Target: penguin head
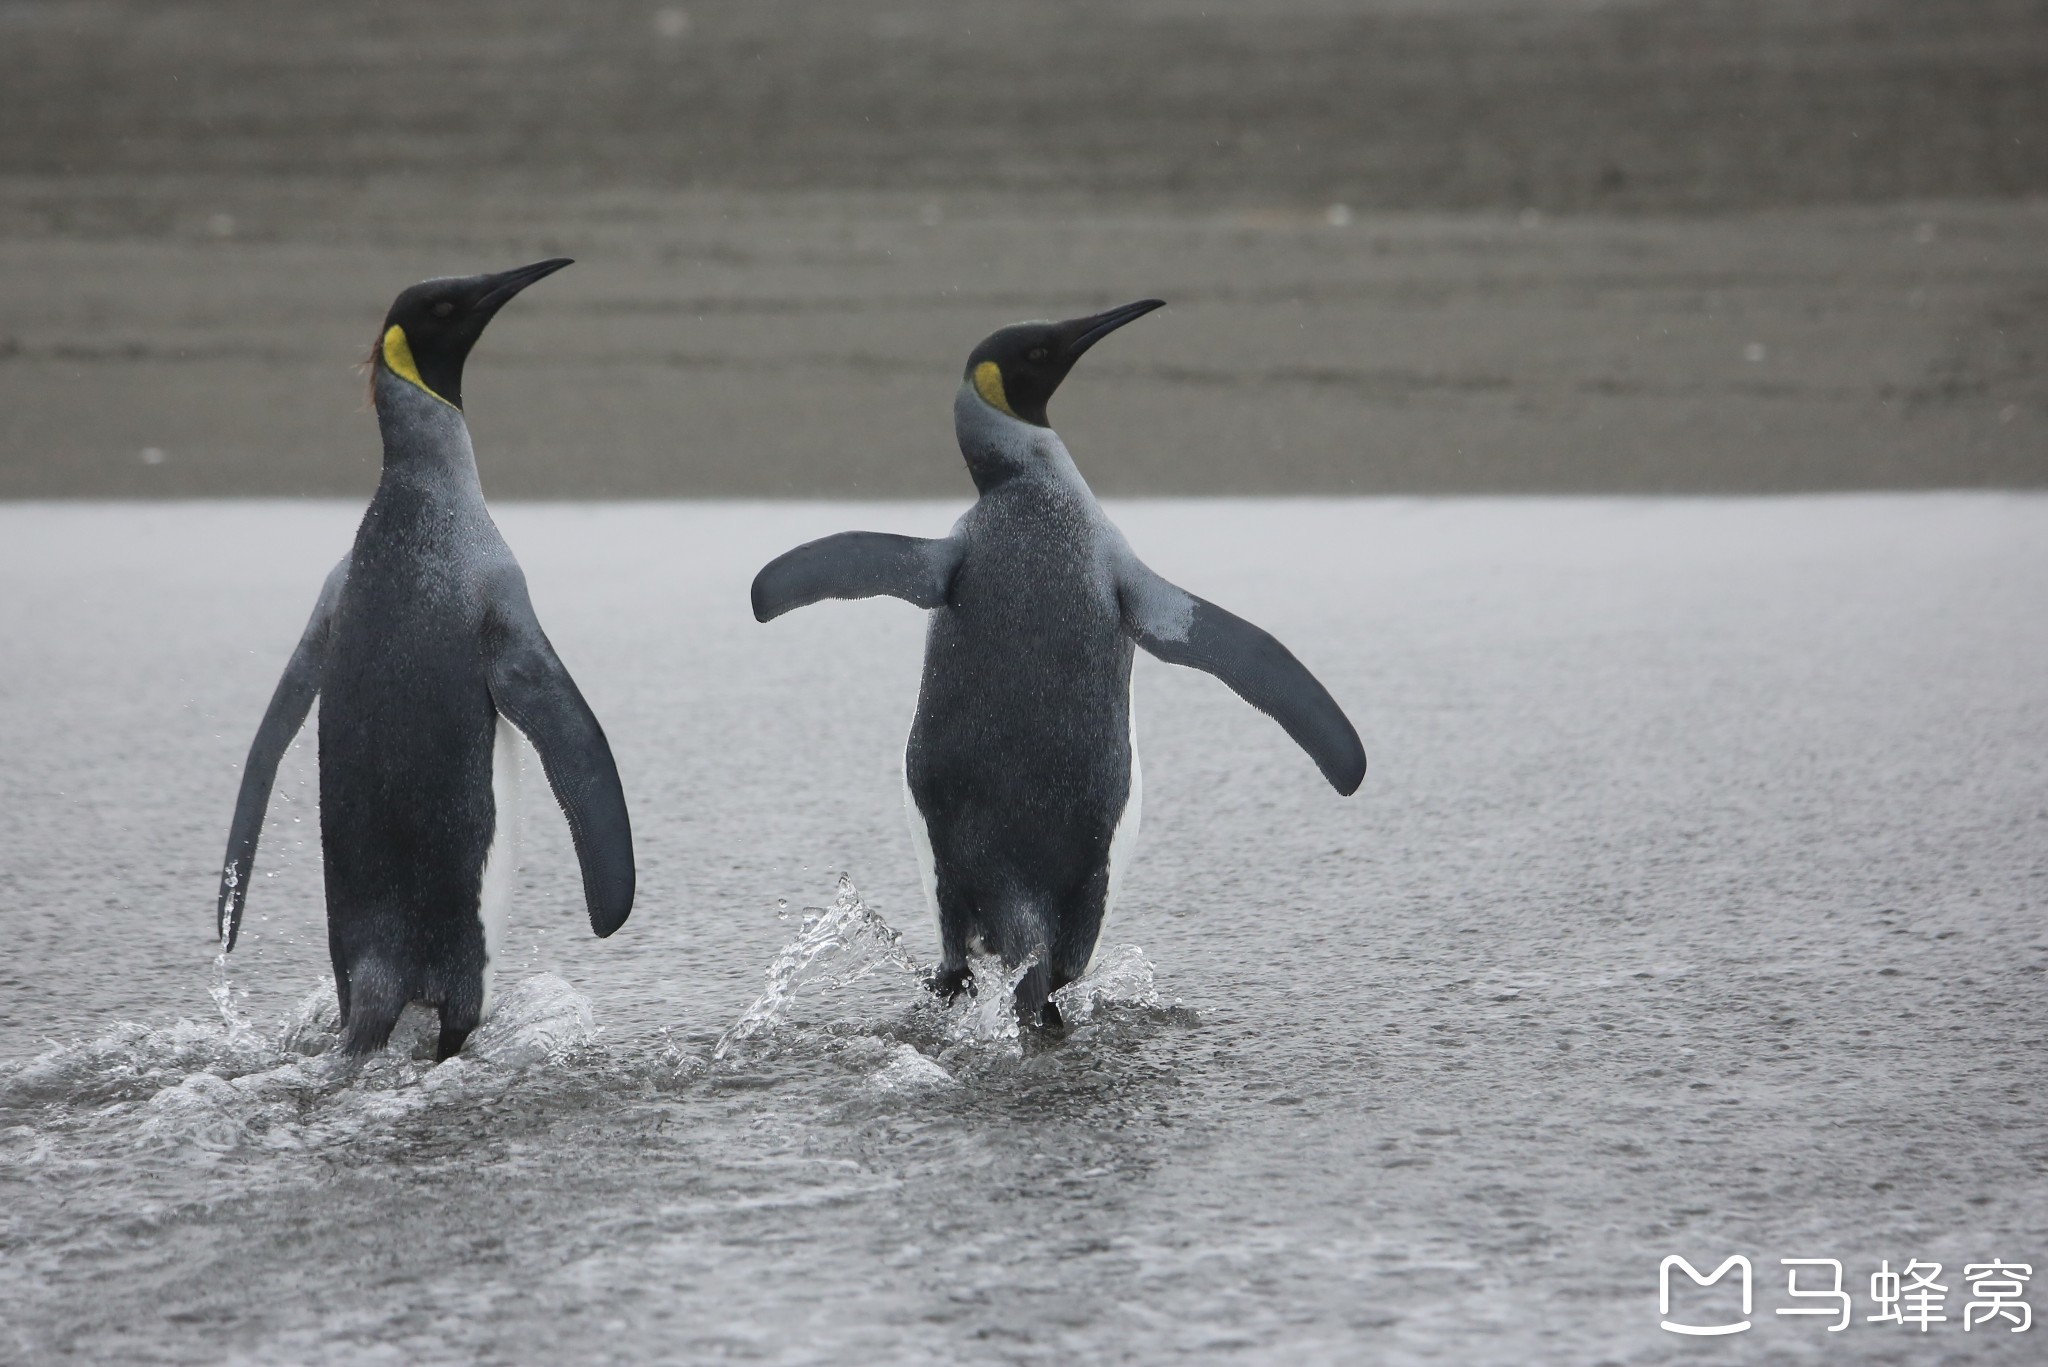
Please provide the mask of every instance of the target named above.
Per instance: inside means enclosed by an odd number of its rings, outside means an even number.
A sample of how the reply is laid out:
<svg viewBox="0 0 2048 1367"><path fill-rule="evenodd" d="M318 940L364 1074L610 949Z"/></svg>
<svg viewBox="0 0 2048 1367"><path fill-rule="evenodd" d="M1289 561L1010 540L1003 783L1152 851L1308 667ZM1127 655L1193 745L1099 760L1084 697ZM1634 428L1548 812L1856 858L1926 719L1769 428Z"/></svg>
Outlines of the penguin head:
<svg viewBox="0 0 2048 1367"><path fill-rule="evenodd" d="M371 363L460 409L463 366L470 351L495 313L522 289L573 262L558 258L494 274L440 278L422 282L402 291L389 310Z"/></svg>
<svg viewBox="0 0 2048 1367"><path fill-rule="evenodd" d="M999 411L1036 426L1050 427L1045 406L1077 361L1093 345L1114 330L1164 305L1164 301L1148 298L1103 313L1062 322L1030 322L1011 325L991 334L970 353L964 376L983 401Z"/></svg>

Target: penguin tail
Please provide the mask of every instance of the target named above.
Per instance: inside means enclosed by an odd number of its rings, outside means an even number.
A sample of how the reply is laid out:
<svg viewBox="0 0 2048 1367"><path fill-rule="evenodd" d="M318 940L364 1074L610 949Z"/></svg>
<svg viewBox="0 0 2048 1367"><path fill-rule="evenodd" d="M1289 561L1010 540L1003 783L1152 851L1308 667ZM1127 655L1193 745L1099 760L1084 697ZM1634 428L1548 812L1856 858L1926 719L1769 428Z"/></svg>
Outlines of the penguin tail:
<svg viewBox="0 0 2048 1367"><path fill-rule="evenodd" d="M348 973L348 990L342 1042L343 1052L352 1057L361 1057L384 1048L407 1003L407 993L399 976L380 960L364 959L351 966Z"/></svg>

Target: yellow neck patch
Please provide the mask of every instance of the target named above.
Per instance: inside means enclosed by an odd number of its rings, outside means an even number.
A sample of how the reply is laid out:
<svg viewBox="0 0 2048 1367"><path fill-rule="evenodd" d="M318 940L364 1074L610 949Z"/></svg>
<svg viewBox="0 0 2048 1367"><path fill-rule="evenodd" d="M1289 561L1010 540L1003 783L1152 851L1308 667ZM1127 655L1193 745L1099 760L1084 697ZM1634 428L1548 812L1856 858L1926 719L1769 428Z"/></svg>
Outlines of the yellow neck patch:
<svg viewBox="0 0 2048 1367"><path fill-rule="evenodd" d="M454 407L449 401L426 385L420 375L406 337L400 325L392 325L384 335L381 346L383 362L388 370L440 401Z"/></svg>
<svg viewBox="0 0 2048 1367"><path fill-rule="evenodd" d="M999 365L992 361L983 361L977 365L973 373L973 382L976 392L984 401L1001 412L1013 417L1017 416L1011 408L1006 396Z"/></svg>

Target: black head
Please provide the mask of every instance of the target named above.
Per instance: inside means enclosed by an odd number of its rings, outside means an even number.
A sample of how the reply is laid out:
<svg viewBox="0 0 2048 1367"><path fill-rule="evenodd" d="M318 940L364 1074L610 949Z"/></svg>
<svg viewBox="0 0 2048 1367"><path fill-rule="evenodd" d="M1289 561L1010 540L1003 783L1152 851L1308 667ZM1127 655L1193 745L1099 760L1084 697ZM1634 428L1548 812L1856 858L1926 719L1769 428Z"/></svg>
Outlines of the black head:
<svg viewBox="0 0 2048 1367"><path fill-rule="evenodd" d="M1035 322L1010 325L991 335L972 351L966 365L966 377L987 404L1033 425L1050 427L1045 406L1076 362L1096 342L1118 328L1164 305L1164 300L1143 300L1097 315L1057 323Z"/></svg>
<svg viewBox="0 0 2048 1367"><path fill-rule="evenodd" d="M388 312L374 363L460 409L462 403L461 385L464 362L489 321L504 304L529 285L572 263L570 259L552 259L496 274L432 279L402 291Z"/></svg>

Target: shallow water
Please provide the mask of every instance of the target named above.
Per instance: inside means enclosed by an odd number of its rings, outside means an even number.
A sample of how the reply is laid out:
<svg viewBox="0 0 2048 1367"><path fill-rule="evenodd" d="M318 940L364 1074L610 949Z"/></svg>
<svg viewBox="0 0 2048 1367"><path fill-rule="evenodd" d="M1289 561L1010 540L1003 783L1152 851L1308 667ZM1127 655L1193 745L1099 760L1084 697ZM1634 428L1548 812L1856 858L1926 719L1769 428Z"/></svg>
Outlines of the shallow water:
<svg viewBox="0 0 2048 1367"><path fill-rule="evenodd" d="M1862 1323L1877 1260L2048 1262L2048 1136L2040 1096L2048 988L2048 498L1959 495L1736 501L1141 502L1111 510L1154 568L1276 631L1348 705L1374 762L1359 798L1337 800L1282 735L1211 680L1141 660L1137 690L1147 823L1105 953L1058 1042L1019 1037L1003 1010L930 1001L917 975L935 951L901 817L897 762L915 691L920 619L900 603L826 604L761 628L745 609L750 571L786 545L847 525L934 534L949 505L508 506L499 512L552 636L610 731L634 810L643 878L634 919L606 943L585 930L567 836L535 772L523 791L525 846L498 1013L460 1059L437 1068L400 1046L351 1073L332 1060L309 731L280 776L241 949L216 965L211 893L243 748L326 567L346 546L357 510L323 503L0 507L0 1130L0 1359L29 1362L1038 1361L1452 1362L2030 1360L2034 1338L1943 1324L1924 1336ZM1660 1331L1656 1265L1668 1253L1757 1263L1755 1329L1712 1345ZM1839 1257L1859 1302L1848 1332L1786 1318L1780 1257Z"/></svg>

